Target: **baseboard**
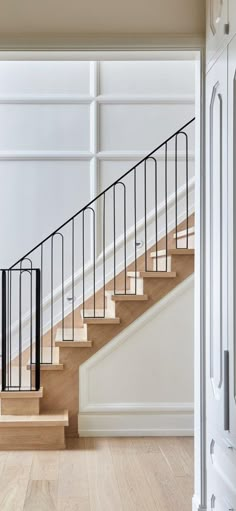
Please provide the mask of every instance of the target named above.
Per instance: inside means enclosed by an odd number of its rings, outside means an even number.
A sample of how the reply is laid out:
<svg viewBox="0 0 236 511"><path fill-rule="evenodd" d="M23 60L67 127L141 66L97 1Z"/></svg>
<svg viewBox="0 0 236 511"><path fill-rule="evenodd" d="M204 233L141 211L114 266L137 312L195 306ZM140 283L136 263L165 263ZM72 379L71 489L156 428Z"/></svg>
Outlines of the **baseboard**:
<svg viewBox="0 0 236 511"><path fill-rule="evenodd" d="M113 410L109 413L108 411L104 413L79 413L79 434L83 437L108 436L193 436L194 432L194 421L193 410L186 411L185 407L176 411L176 409L172 411L170 406L166 411L157 412L154 406L154 411L140 413L133 411L122 413L115 412L113 404Z"/></svg>
<svg viewBox="0 0 236 511"><path fill-rule="evenodd" d="M207 511L207 508L206 507L201 505L199 496L195 494L193 497L192 502L192 511Z"/></svg>

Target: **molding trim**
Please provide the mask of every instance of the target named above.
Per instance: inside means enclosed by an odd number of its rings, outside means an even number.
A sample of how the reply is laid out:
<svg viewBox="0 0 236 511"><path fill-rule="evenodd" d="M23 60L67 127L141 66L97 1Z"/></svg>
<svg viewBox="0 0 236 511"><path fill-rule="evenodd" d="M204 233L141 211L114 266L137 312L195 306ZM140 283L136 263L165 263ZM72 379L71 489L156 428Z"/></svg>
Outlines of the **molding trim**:
<svg viewBox="0 0 236 511"><path fill-rule="evenodd" d="M0 161L50 161L54 160L69 161L90 161L95 157L95 153L88 151L7 151L0 151ZM101 151L96 154L97 159L103 161L129 161L140 160L146 156L147 151L131 151L127 152L117 151ZM163 152L159 152L156 156L157 161L165 161L165 156ZM184 151L179 151L178 156L178 161L185 161L185 155ZM168 161L174 161L175 157L174 151L169 151L168 156ZM189 152L189 161L195 161L194 152Z"/></svg>
<svg viewBox="0 0 236 511"><path fill-rule="evenodd" d="M40 60L55 60L62 60L70 58L69 52L73 53L73 60L82 56L76 56L76 52L121 51L142 51L175 50L201 50L205 44L205 33L185 34L175 33L155 34L122 34L118 35L112 34L105 35L93 34L88 34L81 36L74 34L55 35L47 38L45 33L42 38L22 35L9 38L1 36L0 41L0 59L9 60L21 59ZM34 50L38 52L34 56Z"/></svg>
<svg viewBox="0 0 236 511"><path fill-rule="evenodd" d="M28 94L20 96L0 96L0 105L42 105L47 104L58 105L91 104L92 102L96 102L100 104L152 104L168 105L183 104L190 104L194 105L195 101L194 96L186 94L184 95L178 95L174 96L170 94L166 95L135 95L131 94L115 95L100 95L96 96L90 95L65 95L61 94L59 95L55 94L37 95L35 96Z"/></svg>
<svg viewBox="0 0 236 511"><path fill-rule="evenodd" d="M91 152L83 151L12 151L8 152L4 151L0 151L0 161L50 161L54 160L71 161L89 161L93 158L93 154Z"/></svg>
<svg viewBox="0 0 236 511"><path fill-rule="evenodd" d="M199 496L196 495L196 493L193 497L192 502L192 511L207 511L207 508L205 506L201 506Z"/></svg>
<svg viewBox="0 0 236 511"><path fill-rule="evenodd" d="M110 161L116 160L127 161L140 160L147 155L147 151L137 151L128 151L124 152L120 151L100 151L97 155L98 160ZM156 161L165 161L165 154L162 150L155 154ZM178 161L186 161L186 153L183 151L178 151ZM168 151L168 161L175 161L175 151ZM195 161L194 151L188 153L189 161Z"/></svg>
<svg viewBox="0 0 236 511"><path fill-rule="evenodd" d="M80 414L94 413L105 414L113 413L126 414L148 414L180 414L178 413L187 414L193 414L194 410L194 403L153 403L138 403L117 403L95 404L88 404L82 409L84 410L80 410Z"/></svg>
<svg viewBox="0 0 236 511"><path fill-rule="evenodd" d="M83 421L81 421L81 417L79 417L79 427L80 437L126 437L130 436L134 437L141 436L171 436L188 436L192 437L194 432L192 428L183 428L179 429L171 428L167 429L155 428L145 428L135 429L125 428L119 429L115 428L109 429L88 429L83 426ZM199 508L199 511L203 511L207 508Z"/></svg>
<svg viewBox="0 0 236 511"><path fill-rule="evenodd" d="M96 98L96 101L100 104L104 104L111 105L116 104L120 105L125 104L157 104L162 105L185 104L190 104L195 105L195 97L191 95L178 95L174 96L170 95L137 95L132 95L101 95Z"/></svg>
<svg viewBox="0 0 236 511"><path fill-rule="evenodd" d="M53 105L62 105L69 104L67 105L82 104L89 104L94 101L94 97L89 95L62 95L64 94L59 95L55 94L49 95L50 94L33 96L34 95L26 94L28 95L16 96L0 96L0 105L14 105L18 104L23 105L42 105L46 104Z"/></svg>

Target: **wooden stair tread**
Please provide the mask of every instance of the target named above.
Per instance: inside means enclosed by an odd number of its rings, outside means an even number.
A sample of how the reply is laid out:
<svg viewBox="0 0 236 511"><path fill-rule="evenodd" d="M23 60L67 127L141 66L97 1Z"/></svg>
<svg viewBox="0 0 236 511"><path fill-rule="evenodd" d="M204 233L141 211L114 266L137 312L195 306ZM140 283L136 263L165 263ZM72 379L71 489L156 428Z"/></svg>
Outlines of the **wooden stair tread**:
<svg viewBox="0 0 236 511"><path fill-rule="evenodd" d="M132 272L131 271L127 273L128 277L136 278L134 277L141 278L175 278L176 276L176 272L162 271L158 272L154 271L147 271L149 272L144 271Z"/></svg>
<svg viewBox="0 0 236 511"><path fill-rule="evenodd" d="M47 362L49 363L41 363L40 365L40 369L43 370L51 370L49 371L63 370L64 368L64 364L58 363L51 363ZM35 370L35 364L28 364L27 367L28 370Z"/></svg>
<svg viewBox="0 0 236 511"><path fill-rule="evenodd" d="M88 348L92 347L93 343L94 342L89 340L79 341L69 341L65 340L63 341L56 341L56 346L60 348Z"/></svg>
<svg viewBox="0 0 236 511"><path fill-rule="evenodd" d="M44 413L37 415L6 415L0 416L0 428L11 427L41 427L45 427L68 426L69 424L68 412L69 411L65 410L61 412L51 412Z"/></svg>
<svg viewBox="0 0 236 511"><path fill-rule="evenodd" d="M85 323L86 324L120 324L120 318L115 318L109 317L101 318L97 317L95 318L89 317L91 318L83 318L83 320Z"/></svg>
<svg viewBox="0 0 236 511"><path fill-rule="evenodd" d="M114 294L114 291L106 291L105 294L106 296L111 298L111 300L116 301L147 301L148 299L148 295L144 294L134 294L133 292L129 291L119 291L120 294Z"/></svg>
<svg viewBox="0 0 236 511"><path fill-rule="evenodd" d="M44 397L43 396L43 387L41 387L39 391L1 391L0 394L0 399L31 399L36 398L36 399Z"/></svg>
<svg viewBox="0 0 236 511"><path fill-rule="evenodd" d="M176 248L174 249L170 249L169 252L170 255L194 255L195 251L195 249L189 248L188 249L184 248Z"/></svg>

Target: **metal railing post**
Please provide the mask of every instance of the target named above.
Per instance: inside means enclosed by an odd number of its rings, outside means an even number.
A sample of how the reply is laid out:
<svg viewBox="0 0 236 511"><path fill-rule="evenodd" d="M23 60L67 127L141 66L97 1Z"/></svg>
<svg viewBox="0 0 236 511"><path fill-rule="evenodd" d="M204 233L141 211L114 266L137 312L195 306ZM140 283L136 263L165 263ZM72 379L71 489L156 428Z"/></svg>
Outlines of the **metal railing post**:
<svg viewBox="0 0 236 511"><path fill-rule="evenodd" d="M41 338L40 340L41 334L40 330L41 324L40 314L41 312L41 301L40 297L41 291L41 287L40 270L36 268L36 309L35 330L35 345L36 343L35 350L35 387L36 391L40 389L40 344Z"/></svg>
<svg viewBox="0 0 236 511"><path fill-rule="evenodd" d="M7 351L6 347L7 341L7 324L6 320L7 312L7 298L6 277L6 272L4 269L2 272L2 327L2 391L6 391L6 361Z"/></svg>

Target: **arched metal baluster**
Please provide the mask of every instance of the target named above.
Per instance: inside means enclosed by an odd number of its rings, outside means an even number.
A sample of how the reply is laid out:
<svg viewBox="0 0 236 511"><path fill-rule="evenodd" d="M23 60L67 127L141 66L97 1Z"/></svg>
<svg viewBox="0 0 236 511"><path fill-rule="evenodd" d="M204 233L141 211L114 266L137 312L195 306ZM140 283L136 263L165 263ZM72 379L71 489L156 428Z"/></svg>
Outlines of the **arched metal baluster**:
<svg viewBox="0 0 236 511"><path fill-rule="evenodd" d="M146 182L147 176L147 159L145 159L144 164L144 227L145 251L145 270L147 273L148 269L147 252L147 186Z"/></svg>
<svg viewBox="0 0 236 511"><path fill-rule="evenodd" d="M20 278L19 287L19 389L21 388L22 376L22 274L26 272L30 275L30 387L32 390L32 367L33 359L32 361L33 343L33 335L32 312L33 314L32 306L33 308L32 299L33 301L32 294L32 269L33 265L31 259L27 257L20 261L20 269L19 280ZM26 261L30 263L30 268L23 268L22 264Z"/></svg>
<svg viewBox="0 0 236 511"><path fill-rule="evenodd" d="M127 247L126 242L127 244L126 237L126 214L127 216L126 209L126 185L122 182L118 181L114 186L114 252L116 249L116 237L115 235L116 231L115 227L115 203L116 205L115 198L115 190L118 185L121 185L123 188L124 205L123 222L123 227L124 231L123 235L124 245L124 289L126 295L127 291L127 276L126 272L127 266ZM115 280L116 272L116 260L114 263L114 278ZM115 284L114 287L114 294L116 294L115 289Z"/></svg>
<svg viewBox="0 0 236 511"><path fill-rule="evenodd" d="M186 132L182 131L178 134L178 137L182 135L184 136L185 142L185 172L186 192L185 202L186 204L186 247L188 250L189 244L189 193L188 189L189 175L189 167L188 148L188 136Z"/></svg>
<svg viewBox="0 0 236 511"><path fill-rule="evenodd" d="M157 161L155 157L150 157L146 159L148 160L146 161L150 160L154 162L154 179L155 183L154 187L155 207L154 205L155 215L155 249L156 255L155 259L156 263L155 265L156 267L155 271L158 271L158 206L157 187ZM147 248L145 248L146 253L147 252Z"/></svg>
<svg viewBox="0 0 236 511"><path fill-rule="evenodd" d="M165 145L165 270L167 273L168 269L168 151L167 142Z"/></svg>
<svg viewBox="0 0 236 511"><path fill-rule="evenodd" d="M62 307L61 311L62 317L61 324L62 322L62 339L64 340L65 336L64 333L64 317L65 313L64 298L64 236L61 232L57 232L52 235L51 246L51 298L52 302L51 311L51 329L52 327L51 334L51 363L53 363L53 349L54 343L53 339L54 321L54 316L53 297L54 267L54 239L57 235L61 240L61 291Z"/></svg>
<svg viewBox="0 0 236 511"><path fill-rule="evenodd" d="M178 248L178 202L177 196L178 198L178 137L176 134L175 139L175 228L176 244L176 248Z"/></svg>
<svg viewBox="0 0 236 511"><path fill-rule="evenodd" d="M92 212L92 219L93 238L92 236L93 244L93 249L92 247L93 253L93 306L94 314L93 316L95 319L96 315L96 295L95 297L96 289L96 244L95 246L96 240L96 231L95 233L96 226L96 216L95 212L93 208L89 206L89 207L85 208L83 212L82 238L82 242L83 248L82 246L83 254L83 315L85 318L85 303L86 299L85 292L85 244L84 221L84 217L85 217L84 213L88 210Z"/></svg>

